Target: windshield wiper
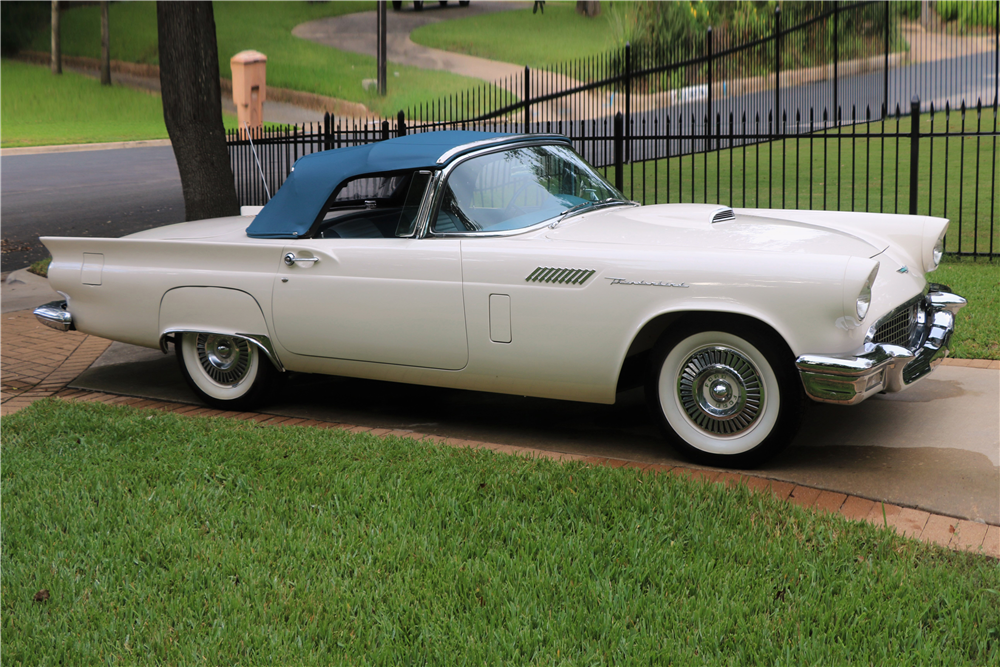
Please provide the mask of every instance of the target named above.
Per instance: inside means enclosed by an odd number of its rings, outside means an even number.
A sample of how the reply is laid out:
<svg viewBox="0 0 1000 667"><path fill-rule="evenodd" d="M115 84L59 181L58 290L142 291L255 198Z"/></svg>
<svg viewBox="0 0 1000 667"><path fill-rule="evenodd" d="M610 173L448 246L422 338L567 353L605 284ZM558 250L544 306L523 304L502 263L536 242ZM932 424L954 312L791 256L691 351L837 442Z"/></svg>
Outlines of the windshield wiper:
<svg viewBox="0 0 1000 667"><path fill-rule="evenodd" d="M603 200L593 201L584 201L563 211L560 215L558 219L551 224L549 228L554 228L564 220L575 215L586 211L592 208L598 208L606 206L622 204L637 206L638 204L635 202L614 197L610 197Z"/></svg>

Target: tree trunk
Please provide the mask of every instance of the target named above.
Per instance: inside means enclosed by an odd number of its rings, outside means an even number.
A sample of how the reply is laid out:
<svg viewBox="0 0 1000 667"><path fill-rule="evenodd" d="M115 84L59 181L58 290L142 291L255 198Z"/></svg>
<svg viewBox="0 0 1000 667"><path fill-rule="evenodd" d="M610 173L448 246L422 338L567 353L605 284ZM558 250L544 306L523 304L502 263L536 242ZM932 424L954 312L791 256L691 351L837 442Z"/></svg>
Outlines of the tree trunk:
<svg viewBox="0 0 1000 667"><path fill-rule="evenodd" d="M589 17L597 17L601 12L600 4L599 0L577 0L576 5L576 13Z"/></svg>
<svg viewBox="0 0 1000 667"><path fill-rule="evenodd" d="M51 70L53 74L62 74L61 51L60 26L60 13L59 0L52 0L51 5Z"/></svg>
<svg viewBox="0 0 1000 667"><path fill-rule="evenodd" d="M101 14L101 57L100 70L101 84L107 86L111 86L110 53L109 20L109 5L108 0L101 0L100 4Z"/></svg>
<svg viewBox="0 0 1000 667"><path fill-rule="evenodd" d="M240 214L222 120L219 64L213 8L210 2L161 2L157 3L158 42L161 88L164 118L180 174L187 220L219 217Z"/></svg>

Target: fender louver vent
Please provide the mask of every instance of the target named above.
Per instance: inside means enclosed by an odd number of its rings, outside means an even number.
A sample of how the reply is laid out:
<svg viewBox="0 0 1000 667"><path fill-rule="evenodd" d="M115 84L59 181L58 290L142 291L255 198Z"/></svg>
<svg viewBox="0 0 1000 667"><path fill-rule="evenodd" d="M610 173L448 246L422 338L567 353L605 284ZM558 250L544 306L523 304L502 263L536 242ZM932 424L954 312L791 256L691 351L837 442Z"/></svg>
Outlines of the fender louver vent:
<svg viewBox="0 0 1000 667"><path fill-rule="evenodd" d="M712 219L712 223L722 222L727 221L734 220L735 216L734 211L730 208L726 207L718 210L713 215Z"/></svg>
<svg viewBox="0 0 1000 667"><path fill-rule="evenodd" d="M526 279L526 281L533 282L557 283L564 284L584 284L595 272L595 270L565 268L537 267Z"/></svg>

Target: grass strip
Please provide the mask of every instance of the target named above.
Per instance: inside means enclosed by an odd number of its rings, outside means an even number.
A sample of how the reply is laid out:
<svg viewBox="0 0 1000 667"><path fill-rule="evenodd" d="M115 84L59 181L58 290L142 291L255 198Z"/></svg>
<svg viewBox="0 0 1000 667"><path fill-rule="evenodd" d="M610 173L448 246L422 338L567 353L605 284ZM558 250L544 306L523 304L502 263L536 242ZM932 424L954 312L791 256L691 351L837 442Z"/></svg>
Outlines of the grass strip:
<svg viewBox="0 0 1000 667"><path fill-rule="evenodd" d="M162 100L158 94L115 85L109 87L101 86L99 80L67 71L59 76L53 76L47 67L2 58L0 65L3 103L0 107L0 146L13 147L131 141L169 138L163 119ZM223 112L223 124L227 130L238 127L237 116Z"/></svg>
<svg viewBox="0 0 1000 667"><path fill-rule="evenodd" d="M950 257L946 256L945 260L936 271L928 275L928 280L947 285L968 300L968 305L958 312L956 319L956 329L949 345L950 357L972 359L1000 359L1000 269L995 262Z"/></svg>
<svg viewBox="0 0 1000 667"><path fill-rule="evenodd" d="M251 49L267 54L267 85L314 93L361 103L377 113L390 117L400 110L481 85L481 81L441 71L425 70L394 62L388 64L387 97L381 97L373 90L363 90L362 80L377 78L377 63L374 57L343 51L294 37L291 30L299 24L318 19L375 9L371 2L215 2L214 8L221 77L231 78L230 58L240 51ZM155 2L125 2L110 4L111 59L158 65L158 49ZM98 58L100 54L100 12L97 6L73 7L62 14L61 27L63 54ZM50 36L48 30L40 30L31 44L33 50L48 52ZM373 13L372 32L376 25Z"/></svg>
<svg viewBox="0 0 1000 667"><path fill-rule="evenodd" d="M336 431L274 427L48 399L3 419L3 548L2 609L5 663L16 664L437 664L995 664L1000 658L1000 568L990 559L922 544L869 525L780 503L767 495L630 470L557 463ZM32 601L41 588L51 593L46 602Z"/></svg>
<svg viewBox="0 0 1000 667"><path fill-rule="evenodd" d="M163 119L161 98L157 95L120 86L102 87L99 81L67 71L60 76L53 76L47 67L3 59L0 63L3 103L0 107L1 146L10 147L160 139L169 137Z"/></svg>

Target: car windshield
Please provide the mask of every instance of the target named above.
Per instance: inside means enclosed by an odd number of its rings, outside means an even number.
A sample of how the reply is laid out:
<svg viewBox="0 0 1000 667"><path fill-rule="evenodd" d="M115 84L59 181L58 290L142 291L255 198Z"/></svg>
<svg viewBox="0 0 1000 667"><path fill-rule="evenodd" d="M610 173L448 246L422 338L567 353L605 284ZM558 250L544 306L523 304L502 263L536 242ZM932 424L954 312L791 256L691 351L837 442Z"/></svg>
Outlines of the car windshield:
<svg viewBox="0 0 1000 667"><path fill-rule="evenodd" d="M451 172L445 185L438 211L432 222L431 231L435 233L493 232L523 229L557 217L571 209L585 209L595 204L628 203L623 196L568 147L557 145L541 145L516 148L472 158L461 163Z"/></svg>

